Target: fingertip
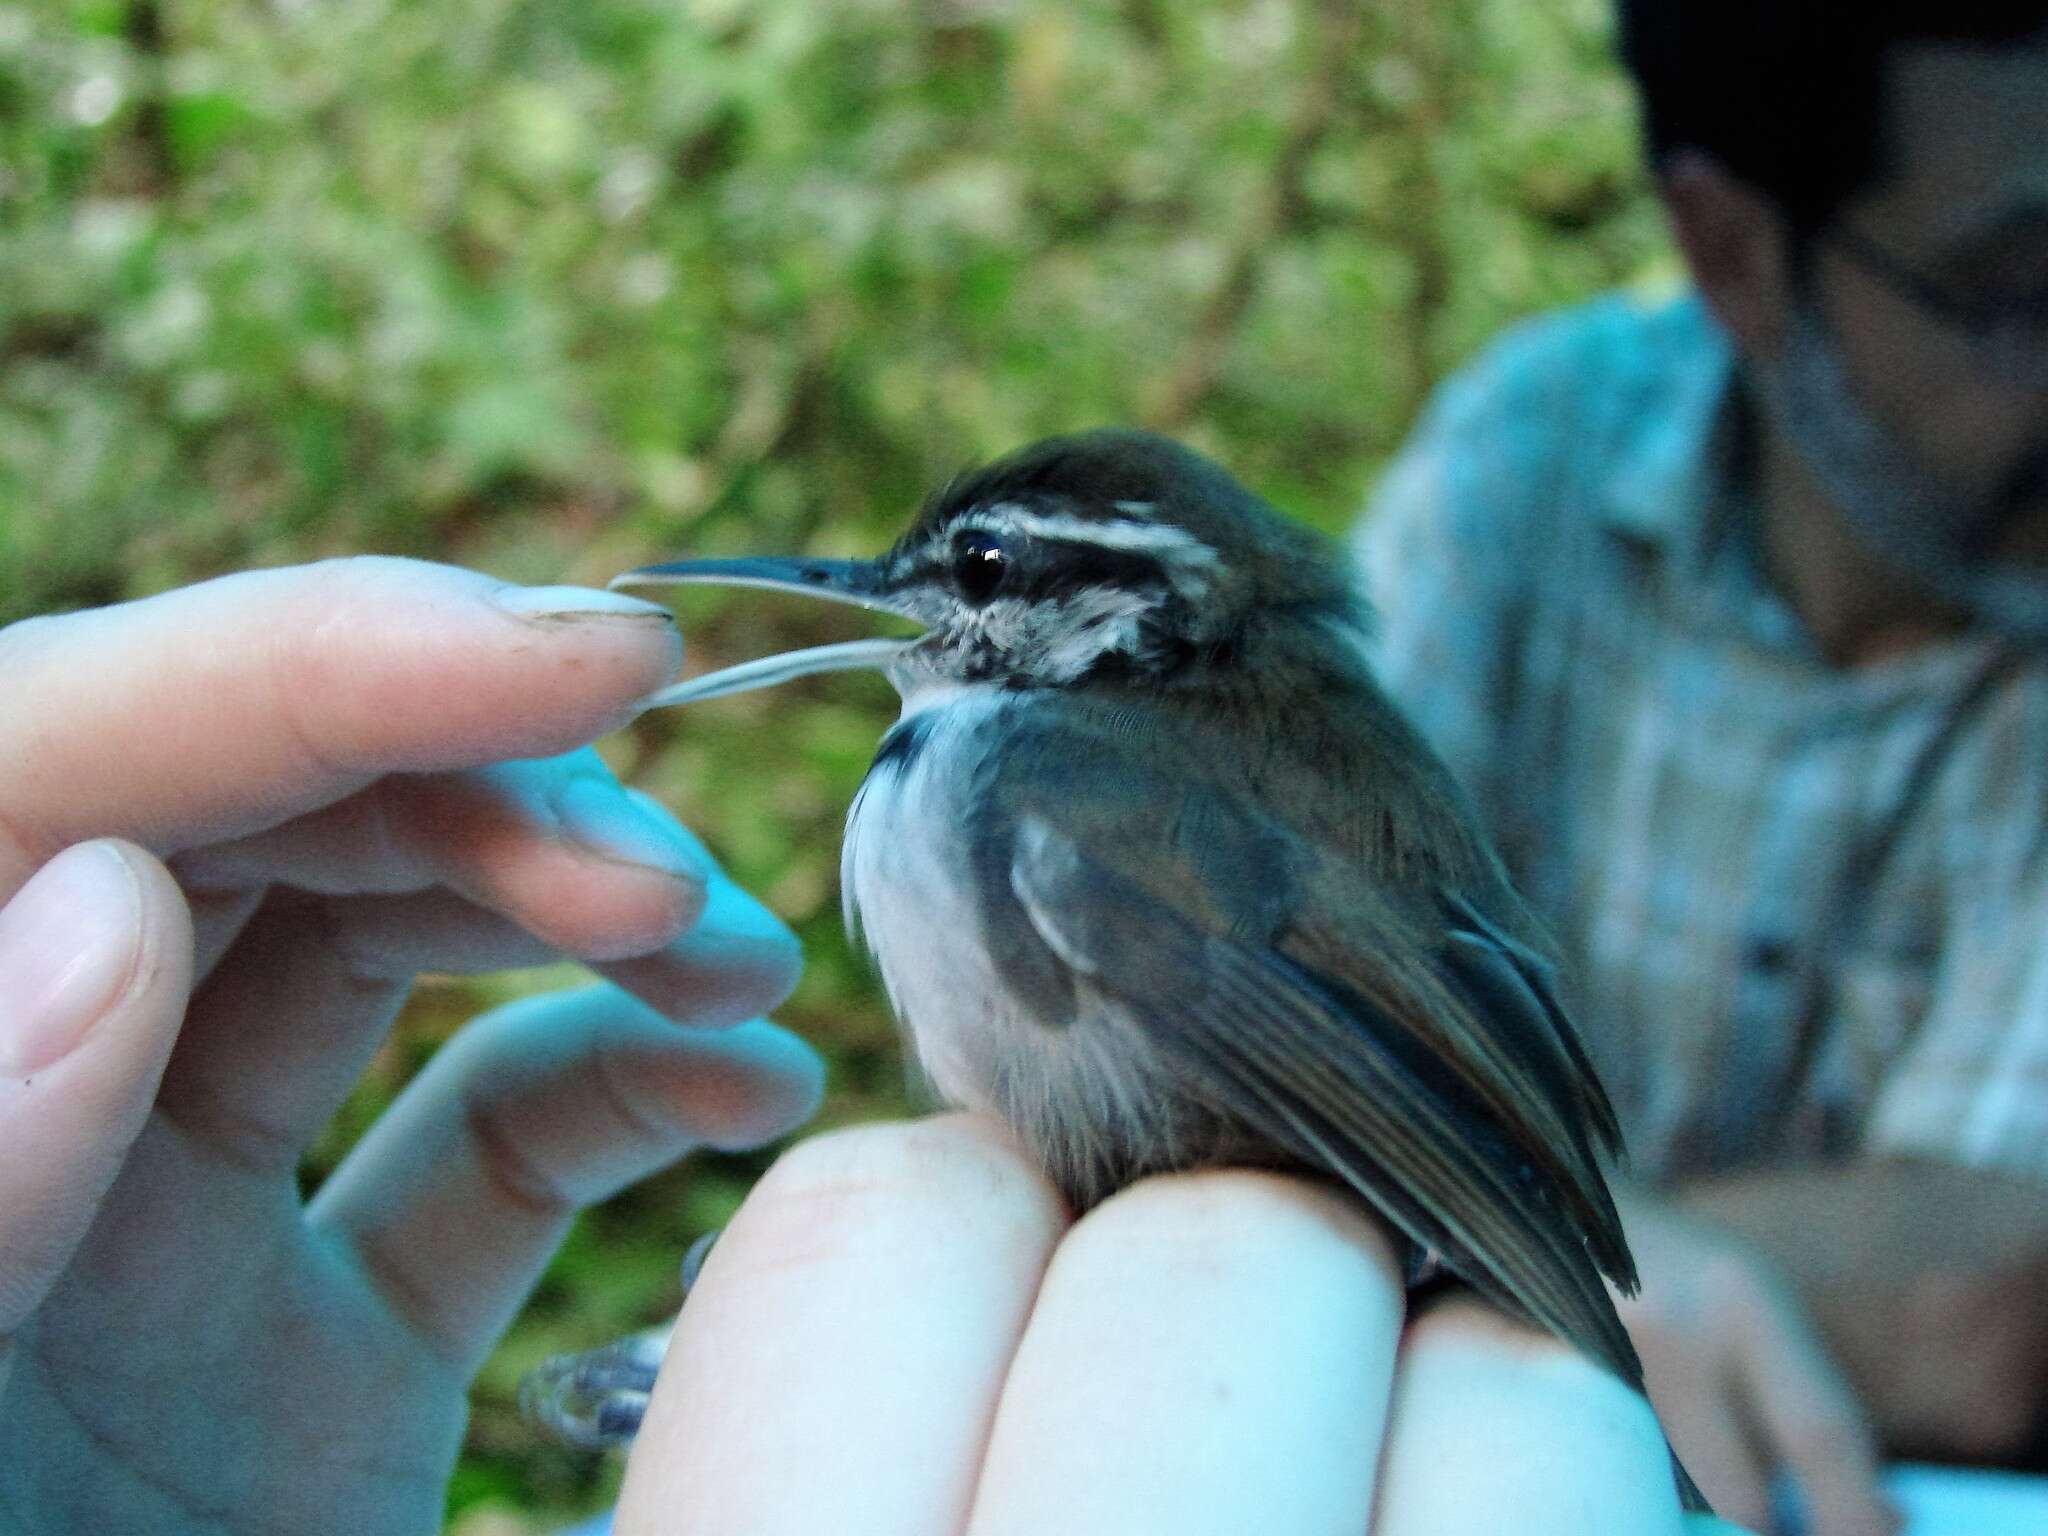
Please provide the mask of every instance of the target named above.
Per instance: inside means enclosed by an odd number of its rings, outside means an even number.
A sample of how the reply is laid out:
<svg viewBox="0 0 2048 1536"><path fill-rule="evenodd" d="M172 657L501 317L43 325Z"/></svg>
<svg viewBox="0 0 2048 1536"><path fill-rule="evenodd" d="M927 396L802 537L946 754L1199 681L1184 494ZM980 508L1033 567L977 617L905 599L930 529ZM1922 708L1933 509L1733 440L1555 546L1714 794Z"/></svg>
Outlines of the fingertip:
<svg viewBox="0 0 2048 1536"><path fill-rule="evenodd" d="M1363 1531L1403 1313L1399 1272L1377 1227L1315 1183L1245 1169L1210 1169L1143 1179L1084 1214L1052 1256L1007 1378L983 1462L972 1527L976 1532L1182 1530Z"/></svg>
<svg viewBox="0 0 2048 1536"><path fill-rule="evenodd" d="M192 943L189 912L161 863L136 845L101 838L66 849L47 862L0 911L0 1143L10 1150L0 1161L0 1336L5 1334L54 1282L94 1219L149 1111L178 1032L189 987Z"/></svg>
<svg viewBox="0 0 2048 1536"><path fill-rule="evenodd" d="M716 1032L682 1031L645 1003L614 986L601 985L521 1000L473 1022L457 1041L474 1058L469 1067L472 1082L488 1085L486 1096L535 1106L530 1125L552 1124L576 1092L593 1091L597 1096L581 1124L599 1124L624 1101L635 1107L628 1120L642 1129L658 1124L675 1134L664 1161L695 1145L741 1151L780 1137L811 1116L822 1097L826 1067L814 1049L794 1033L759 1018ZM593 1197L578 1179L579 1200ZM544 1099L552 1112L538 1112Z"/></svg>
<svg viewBox="0 0 2048 1536"><path fill-rule="evenodd" d="M766 1013L787 999L800 981L804 956L797 935L763 902L729 878L717 879L701 925L736 962L743 964L758 995L757 1010Z"/></svg>
<svg viewBox="0 0 2048 1536"><path fill-rule="evenodd" d="M807 1138L780 1158L727 1225L684 1308L621 1490L618 1530L653 1530L677 1508L704 1531L890 1533L967 1529L986 1432L1048 1255L1065 1223L1055 1193L1028 1165L989 1139L942 1120L910 1126L864 1125Z"/></svg>
<svg viewBox="0 0 2048 1536"><path fill-rule="evenodd" d="M445 769L501 759L548 756L582 744L629 722L640 699L676 675L683 649L672 615L654 605L587 588L513 586L458 567L385 557L356 556L289 572L293 622L279 633L283 698L295 704L304 739L322 761L373 771Z"/></svg>
<svg viewBox="0 0 2048 1536"><path fill-rule="evenodd" d="M764 906L754 903L762 919L748 937L749 963L758 997L757 1011L768 1012L779 1006L793 994L801 979L804 961L801 944L796 935Z"/></svg>
<svg viewBox="0 0 2048 1536"><path fill-rule="evenodd" d="M241 572L125 604L16 625L0 631L8 686L0 713L16 750L4 767L10 824L27 857L0 848L0 882L18 879L60 847L109 831L155 848L175 849L245 836L329 803L388 773L446 770L556 754L623 726L680 665L681 639L664 611L609 594L517 589L461 568L362 555L295 568ZM92 673L92 708L78 707L81 668Z"/></svg>
<svg viewBox="0 0 2048 1536"><path fill-rule="evenodd" d="M805 958L798 938L782 919L744 887L729 877L697 834L677 819L659 799L638 787L627 786L627 796L665 824L694 852L695 867L708 871L708 889L704 907L697 919L695 943L687 947L693 964L714 960L732 975L731 1002L719 1011L726 1013L741 1003L738 1019L771 1012L793 993L801 978Z"/></svg>
<svg viewBox="0 0 2048 1536"><path fill-rule="evenodd" d="M746 1150L783 1137L810 1119L822 1100L827 1069L820 1055L803 1039L765 1020L756 1019L715 1034L669 1035L688 1059L689 1074L680 1087L691 1101L690 1122L703 1143L721 1151Z"/></svg>
<svg viewBox="0 0 2048 1536"><path fill-rule="evenodd" d="M758 897L723 872L707 852L703 855L713 870L710 897L700 923L709 941L732 960L745 965L761 995L754 1011L767 1013L787 999L800 980L804 959L800 941L790 927ZM686 827L683 835L695 839Z"/></svg>
<svg viewBox="0 0 2048 1536"><path fill-rule="evenodd" d="M1501 1530L1626 1530L1644 1536L1680 1530L1680 1511L1667 1448L1649 1403L1607 1370L1555 1338L1469 1298L1456 1296L1419 1314L1404 1339L1382 1472L1379 1531L1388 1536L1455 1536Z"/></svg>
<svg viewBox="0 0 2048 1536"><path fill-rule="evenodd" d="M169 986L181 990L190 981L192 926L185 901L161 863L138 845L115 839L94 839L65 849L46 862L0 910L0 1073L24 1079L55 1065L115 1022L135 1015L131 1000Z"/></svg>
<svg viewBox="0 0 2048 1536"><path fill-rule="evenodd" d="M697 1029L725 1029L774 1010L794 991L802 972L803 956L798 939L771 911L727 877L713 877L706 907L695 927L659 953L609 962L596 969L677 1023Z"/></svg>
<svg viewBox="0 0 2048 1536"><path fill-rule="evenodd" d="M661 606L619 593L576 586L498 587L491 595L491 605L514 619L527 634L564 653L557 677L573 687L587 680L598 689L607 714L605 726L578 740L624 726L639 714L643 699L674 681L683 668L684 644L674 615Z"/></svg>

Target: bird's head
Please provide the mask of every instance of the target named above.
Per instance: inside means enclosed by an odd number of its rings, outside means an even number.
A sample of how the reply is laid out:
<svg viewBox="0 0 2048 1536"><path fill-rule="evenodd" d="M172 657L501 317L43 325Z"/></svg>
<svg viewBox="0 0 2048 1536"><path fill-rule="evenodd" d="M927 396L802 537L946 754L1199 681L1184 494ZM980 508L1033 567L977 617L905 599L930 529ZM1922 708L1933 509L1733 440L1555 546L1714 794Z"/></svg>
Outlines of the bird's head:
<svg viewBox="0 0 2048 1536"><path fill-rule="evenodd" d="M893 547L873 562L764 558L677 562L629 572L613 583L625 587L696 583L765 587L849 602L916 621L925 631L913 639L856 641L766 658L680 684L652 702L685 702L765 686L812 672L859 667L884 669L908 701L928 687L982 684L1012 689L1067 688L1111 679L1171 681L1232 664L1247 626L1260 614L1355 624L1355 598L1325 540L1281 517L1210 460L1168 439L1138 431L1106 430L1046 440L943 486Z"/></svg>

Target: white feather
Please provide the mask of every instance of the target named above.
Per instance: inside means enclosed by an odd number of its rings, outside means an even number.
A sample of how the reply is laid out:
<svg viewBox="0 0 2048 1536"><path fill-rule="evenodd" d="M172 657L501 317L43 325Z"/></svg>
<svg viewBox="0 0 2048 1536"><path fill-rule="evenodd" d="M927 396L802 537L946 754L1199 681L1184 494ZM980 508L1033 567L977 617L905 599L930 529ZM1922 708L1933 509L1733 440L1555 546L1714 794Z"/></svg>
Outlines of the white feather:
<svg viewBox="0 0 2048 1536"><path fill-rule="evenodd" d="M965 829L988 810L970 800L975 775L962 760L998 750L1007 712L1039 708L1050 695L968 684L906 704L906 713L927 715L926 736L898 768L869 775L850 812L842 852L844 899L878 968L907 1042L926 1080L947 1103L1000 1113L1055 1170L1072 1172L1111 1166L1133 1146L1169 1155L1191 1128L1182 1124L1176 1095L1156 1079L1163 1070L1123 1007L1076 968L1071 1017L1035 1017L996 972L979 915L995 893L976 891ZM1060 945L1040 927L1036 938L1058 954Z"/></svg>
<svg viewBox="0 0 2048 1536"><path fill-rule="evenodd" d="M926 741L898 772L869 775L849 812L842 850L842 896L850 918L877 964L894 1013L905 1028L924 1073L943 1096L954 1102L983 1103L976 1055L987 1043L965 1036L963 1030L1021 1028L1031 1022L1018 1018L966 919L979 904L961 882L970 877L960 840L958 753L990 714L1015 704L1015 696L986 685L953 686L918 707L906 700L906 715L936 709Z"/></svg>
<svg viewBox="0 0 2048 1536"><path fill-rule="evenodd" d="M1122 588L1085 588L1061 604L1053 616L1058 637L1044 651L1045 680L1059 685L1081 678L1100 657L1111 652L1134 654L1139 643L1141 619L1158 605L1155 599Z"/></svg>

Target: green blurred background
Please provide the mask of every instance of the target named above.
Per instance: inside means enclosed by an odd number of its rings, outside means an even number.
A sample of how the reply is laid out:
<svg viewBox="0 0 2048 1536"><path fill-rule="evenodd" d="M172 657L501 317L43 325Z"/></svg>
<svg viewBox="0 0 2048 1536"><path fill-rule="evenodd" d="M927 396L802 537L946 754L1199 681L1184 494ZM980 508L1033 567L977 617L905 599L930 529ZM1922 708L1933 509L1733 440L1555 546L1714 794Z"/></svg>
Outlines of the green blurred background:
<svg viewBox="0 0 2048 1536"><path fill-rule="evenodd" d="M136 596L233 568L368 550L458 561L522 582L602 581L621 568L684 552L872 553L947 473L1048 432L1138 421L1184 436L1302 518L1340 529L1438 379L1511 319L1619 283L1668 284L1676 272L1639 166L1627 88L1610 60L1607 0L1111 0L1055 5L999 0L39 0L0 7L0 620ZM829 1125L909 1108L887 1014L838 927L838 824L894 699L878 678L832 677L644 722L603 746L613 765L672 804L805 938L808 978L781 1016L830 1058ZM517 1376L550 1351L588 1346L662 1316L688 1239L727 1217L764 1158L700 1161L588 1216L482 1380L449 1523L462 1536L520 1536L604 1504L616 1467L542 1442L512 1406ZM569 979L569 970L427 984L306 1174L314 1182L441 1039L484 1004ZM716 598L685 613L696 659L715 663L848 634L841 612Z"/></svg>

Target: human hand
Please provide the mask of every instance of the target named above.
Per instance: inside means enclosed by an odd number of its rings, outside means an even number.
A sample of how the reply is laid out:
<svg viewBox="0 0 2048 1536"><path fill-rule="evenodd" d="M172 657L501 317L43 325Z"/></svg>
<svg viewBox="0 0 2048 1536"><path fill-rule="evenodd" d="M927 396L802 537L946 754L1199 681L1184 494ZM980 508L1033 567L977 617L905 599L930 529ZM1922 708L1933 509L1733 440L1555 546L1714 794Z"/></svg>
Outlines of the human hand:
<svg viewBox="0 0 2048 1536"><path fill-rule="evenodd" d="M628 1465L615 1536L745 1532L752 1536L990 1536L1058 1530L1066 1536L1273 1531L1411 1536L1608 1531L1701 1536L1734 1528L1680 1513L1664 1442L1646 1402L1586 1358L1469 1300L1447 1301L1408 1323L1394 1249L1378 1225L1329 1187L1262 1173L1220 1170L1145 1180L1073 1224L1053 1188L995 1123L953 1114L912 1124L859 1127L807 1140L777 1162L718 1240L689 1294Z"/></svg>
<svg viewBox="0 0 2048 1536"><path fill-rule="evenodd" d="M791 1128L816 1102L818 1064L796 1039L748 1018L785 995L798 965L793 939L652 802L628 797L581 744L622 723L679 660L674 627L657 608L582 589L521 589L413 561L358 560L226 578L149 600L0 630L0 1264L0 1527L21 1532L420 1532L439 1520L473 1371L527 1291L576 1209L700 1145L750 1146ZM374 1052L417 971L495 970L564 956L589 959L617 986L525 1002L477 1021L441 1052L307 1205L296 1189L297 1161Z"/></svg>
<svg viewBox="0 0 2048 1536"><path fill-rule="evenodd" d="M1888 1536L1899 1528L1898 1516L1879 1488L1877 1444L1864 1409L1808 1319L1793 1289L1770 1261L1723 1230L1651 1197L1631 1193L1619 1199L1642 1284L1636 1298L1616 1297L1618 1309L1643 1359L1649 1394L1678 1454L1719 1511L1762 1532L1772 1532L1770 1484L1780 1473L1794 1480L1802 1497L1808 1536Z"/></svg>

